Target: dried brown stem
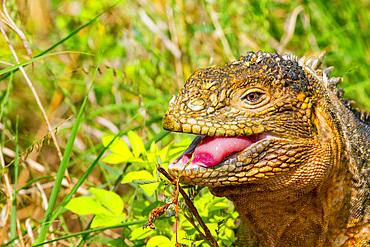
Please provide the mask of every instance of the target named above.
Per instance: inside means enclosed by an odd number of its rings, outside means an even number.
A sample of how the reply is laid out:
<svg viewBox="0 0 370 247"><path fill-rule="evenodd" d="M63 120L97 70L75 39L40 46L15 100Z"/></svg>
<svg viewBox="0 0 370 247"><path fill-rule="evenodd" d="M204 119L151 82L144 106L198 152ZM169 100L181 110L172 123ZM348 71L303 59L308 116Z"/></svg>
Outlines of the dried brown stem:
<svg viewBox="0 0 370 247"><path fill-rule="evenodd" d="M179 191L180 192L184 199L186 204L189 208L190 212L194 215L203 229L205 234L205 238L211 242L214 247L218 247L218 245L216 241L211 234L208 228L205 224L198 212L193 203L190 199L187 194L182 188L179 184L178 192ZM158 166L157 170L167 178L170 182L174 184L176 183L177 179L171 176L162 166L158 165Z"/></svg>
<svg viewBox="0 0 370 247"><path fill-rule="evenodd" d="M194 219L191 214L190 216L189 214L189 216L185 214L184 215L184 216L193 226L196 230L203 239L206 239L206 236L203 234L195 223Z"/></svg>

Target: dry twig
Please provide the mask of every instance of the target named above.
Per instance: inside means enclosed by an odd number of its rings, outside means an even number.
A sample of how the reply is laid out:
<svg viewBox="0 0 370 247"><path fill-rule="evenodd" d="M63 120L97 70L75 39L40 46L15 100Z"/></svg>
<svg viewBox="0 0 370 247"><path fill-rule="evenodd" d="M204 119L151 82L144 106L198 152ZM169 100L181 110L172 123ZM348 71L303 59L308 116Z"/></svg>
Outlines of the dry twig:
<svg viewBox="0 0 370 247"><path fill-rule="evenodd" d="M206 240L206 241L211 243L213 247L218 247L218 245L216 241L213 237L208 228L199 214L193 203L190 199L187 194L178 183L178 180L170 175L162 166L158 165L158 166L157 170L162 174L173 184L177 184L178 186L178 191L180 192L184 199L186 204L189 208L189 210L195 217L196 218L203 229L206 235L202 234L199 230L200 236Z"/></svg>

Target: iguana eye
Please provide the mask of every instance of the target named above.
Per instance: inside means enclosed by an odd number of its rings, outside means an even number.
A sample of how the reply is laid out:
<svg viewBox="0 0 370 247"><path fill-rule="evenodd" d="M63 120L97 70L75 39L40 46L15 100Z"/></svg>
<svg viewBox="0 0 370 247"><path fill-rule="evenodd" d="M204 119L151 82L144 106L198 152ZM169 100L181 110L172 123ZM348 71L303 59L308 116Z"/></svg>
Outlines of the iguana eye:
<svg viewBox="0 0 370 247"><path fill-rule="evenodd" d="M265 93L260 89L251 89L244 93L244 94L241 98L244 102L250 105L256 105L262 102L267 98Z"/></svg>
<svg viewBox="0 0 370 247"><path fill-rule="evenodd" d="M244 98L251 102L253 102L253 103L259 100L262 94L263 93L257 92L252 92L244 96Z"/></svg>

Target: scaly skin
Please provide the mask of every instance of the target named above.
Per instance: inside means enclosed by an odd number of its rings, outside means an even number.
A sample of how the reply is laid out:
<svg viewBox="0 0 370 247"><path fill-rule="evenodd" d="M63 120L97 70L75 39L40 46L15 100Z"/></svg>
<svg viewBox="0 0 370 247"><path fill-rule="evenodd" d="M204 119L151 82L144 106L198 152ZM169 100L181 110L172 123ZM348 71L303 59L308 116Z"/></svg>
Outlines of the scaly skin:
<svg viewBox="0 0 370 247"><path fill-rule="evenodd" d="M235 207L252 231L256 242L261 246L356 246L370 246L370 200L369 196L370 172L370 118L368 114L359 112L353 113L335 85L343 78L329 78L332 67L325 70L321 70L321 62L325 53L320 54L317 58L305 60L292 55L281 56L277 54L248 52L247 56L241 58L222 67L199 69L188 80L177 97L171 100L169 109L163 119L163 127L167 130L201 135L222 137L253 136L256 142L244 150L226 157L218 165L206 168L193 165L180 170L176 165L176 160L169 168L170 174L180 177L180 182L185 184L207 186L214 195L226 197L234 202ZM194 150L193 146L186 151L190 155Z"/></svg>

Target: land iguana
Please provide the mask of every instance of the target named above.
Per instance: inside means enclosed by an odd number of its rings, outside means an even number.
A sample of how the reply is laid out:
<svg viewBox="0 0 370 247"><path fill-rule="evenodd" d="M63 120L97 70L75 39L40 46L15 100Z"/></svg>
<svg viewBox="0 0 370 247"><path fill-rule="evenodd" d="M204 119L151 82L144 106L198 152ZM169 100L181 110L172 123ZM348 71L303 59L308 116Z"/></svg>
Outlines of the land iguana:
<svg viewBox="0 0 370 247"><path fill-rule="evenodd" d="M252 231L256 242L261 246L370 246L370 114L353 108L350 101L343 98L343 90L337 89L337 84L342 81L342 77L329 77L334 67L322 68L322 62L325 52L314 58L298 57L294 55L282 55L258 51L257 53L251 52L224 66L201 69L194 72L176 97L171 100L168 110L163 119L163 129L177 132L190 133L198 135L183 155L169 165L169 173L179 178L181 183L191 185L207 186L214 195L226 197L234 203L235 208L246 222Z"/></svg>

